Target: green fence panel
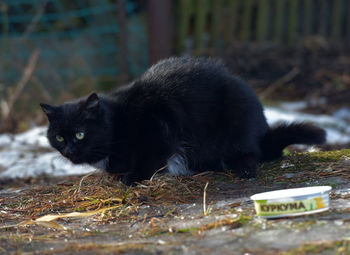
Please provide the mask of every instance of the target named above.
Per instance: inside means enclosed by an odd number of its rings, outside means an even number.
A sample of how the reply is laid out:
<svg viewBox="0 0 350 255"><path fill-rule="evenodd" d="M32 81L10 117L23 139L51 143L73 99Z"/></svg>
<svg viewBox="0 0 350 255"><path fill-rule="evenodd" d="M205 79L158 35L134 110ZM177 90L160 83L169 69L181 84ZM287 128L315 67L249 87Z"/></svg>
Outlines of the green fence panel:
<svg viewBox="0 0 350 255"><path fill-rule="evenodd" d="M117 15L118 11L116 1L104 0L6 0L0 2L1 11L0 24L0 83L10 86L18 80L29 57L36 48L40 50L40 57L33 78L42 82L49 90L56 91L56 87L66 87L85 77L98 81L107 77L117 80L120 73L119 66L119 52L118 39L126 35L120 33ZM143 72L148 66L147 33L147 22L138 10L138 5L136 1L126 1L126 11L128 15L127 26L128 38L128 71L131 76L136 76Z"/></svg>
<svg viewBox="0 0 350 255"><path fill-rule="evenodd" d="M350 41L350 1L344 0L209 0L209 5L207 0L178 0L180 6L191 5L193 9L193 15L183 12L176 17L177 23L181 27L179 36L178 49L183 49L183 45L186 39L194 38L194 43L192 48L186 50L196 54L201 54L206 52L206 50L213 52L212 46L222 49L226 49L236 42L260 42L278 44L287 44L290 46L296 46L302 38L306 36L322 36L326 39L335 40L342 42ZM192 29L188 29L190 22L194 23ZM209 48L205 45L206 40L210 41ZM186 29L182 29L185 25Z"/></svg>

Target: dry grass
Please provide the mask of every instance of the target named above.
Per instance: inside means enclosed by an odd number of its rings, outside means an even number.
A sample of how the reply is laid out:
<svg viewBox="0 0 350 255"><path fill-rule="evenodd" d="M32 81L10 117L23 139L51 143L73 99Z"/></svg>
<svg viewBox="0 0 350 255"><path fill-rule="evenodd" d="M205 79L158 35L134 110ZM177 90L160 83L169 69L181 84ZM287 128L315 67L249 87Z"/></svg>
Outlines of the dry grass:
<svg viewBox="0 0 350 255"><path fill-rule="evenodd" d="M208 213L207 197L209 192L212 198L221 193L217 190L221 182L242 183L242 180L236 177L231 173L217 173L207 172L187 177L176 177L165 175L158 175L135 186L129 187L121 183L116 177L101 173L96 173L83 177L71 177L52 185L33 185L20 193L10 198L0 198L2 222L16 219L29 220L36 219L44 215L55 213L88 212L110 207L119 206L114 211L122 212L126 208L131 208L142 205L163 206L178 204L189 204L199 200L203 205L203 215ZM350 173L347 169L349 159L345 155L333 159L316 161L314 154L298 154L286 158L281 162L274 162L262 165L262 174L257 178L258 185L267 185L267 183L287 182L291 185L315 178L324 178L332 176L339 176L350 181ZM295 177L290 178L282 173L298 173ZM285 163L289 163L291 167L280 168ZM346 149L343 153L350 153Z"/></svg>
<svg viewBox="0 0 350 255"><path fill-rule="evenodd" d="M182 203L190 203L201 197L201 194L206 181L214 177L205 176L181 177L160 176L150 181L145 181L135 186L131 187L126 186L113 177L103 174L94 174L84 178L83 183L81 177L71 177L67 181L48 186L42 185L32 187L18 195L10 198L0 198L1 207L4 211L0 213L2 217L4 217L2 221L20 219L24 221L36 219L44 215L55 213L88 212L99 210L112 207L114 209L118 208L119 213L123 212L126 208L131 208L142 205L168 205ZM12 217L11 215L17 215Z"/></svg>
<svg viewBox="0 0 350 255"><path fill-rule="evenodd" d="M6 197L0 194L0 249L15 251L17 246L24 247L30 243L35 248L41 248L40 243L56 245L53 253L44 248L42 254L52 254L63 253L73 249L77 252L94 249L102 253L122 252L124 250L135 250L152 247L157 244L152 238L170 235L183 235L187 238L205 234L216 229L234 229L243 227L251 222L254 211L252 206L244 206L242 202L234 202L221 209L213 205L218 201L227 201L233 198L246 197L257 190L273 188L277 184L281 187L294 187L307 183L311 185L315 179L320 182L330 177L338 177L350 181L350 173L348 169L348 155L350 151L346 150L331 155L327 154L318 155L318 161L315 154L298 154L287 157L283 160L262 165L261 173L255 181L241 180L231 173L215 173L209 172L187 177L176 177L159 174L148 180L131 187L125 186L115 177L99 173L86 176L67 177L59 180L46 179L29 181L29 185L21 182L20 192L9 192ZM197 210L191 212L187 219L198 221L197 225L186 224L182 208L194 204L198 205ZM105 238L120 238L118 245L106 242ZM172 238L167 238L167 245L172 245ZM56 242L62 243L68 240L67 244L63 247ZM15 186L9 183L6 187ZM79 240L85 240L83 245ZM288 167L281 167L289 163Z"/></svg>

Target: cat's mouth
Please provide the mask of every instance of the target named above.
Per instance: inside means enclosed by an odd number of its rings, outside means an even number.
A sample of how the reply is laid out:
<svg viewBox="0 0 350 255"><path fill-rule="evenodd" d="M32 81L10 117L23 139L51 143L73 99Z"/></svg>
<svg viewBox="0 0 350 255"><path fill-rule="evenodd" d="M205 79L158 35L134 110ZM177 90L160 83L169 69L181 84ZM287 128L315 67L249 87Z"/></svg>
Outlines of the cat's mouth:
<svg viewBox="0 0 350 255"><path fill-rule="evenodd" d="M88 158L88 159L85 157L74 156L70 155L69 157L65 156L66 157L74 164L82 164L86 163L91 164L95 163L101 160L102 159L97 159L93 157Z"/></svg>
<svg viewBox="0 0 350 255"><path fill-rule="evenodd" d="M64 155L62 156L64 156L70 160L73 164L78 164L87 163L79 157L71 155L70 156Z"/></svg>
<svg viewBox="0 0 350 255"><path fill-rule="evenodd" d="M74 157L74 159L70 159L71 162L75 164L80 164L84 163L84 161L79 159L75 159Z"/></svg>
<svg viewBox="0 0 350 255"><path fill-rule="evenodd" d="M83 160L82 160L78 158L69 158L70 161L74 164L79 164L84 163Z"/></svg>

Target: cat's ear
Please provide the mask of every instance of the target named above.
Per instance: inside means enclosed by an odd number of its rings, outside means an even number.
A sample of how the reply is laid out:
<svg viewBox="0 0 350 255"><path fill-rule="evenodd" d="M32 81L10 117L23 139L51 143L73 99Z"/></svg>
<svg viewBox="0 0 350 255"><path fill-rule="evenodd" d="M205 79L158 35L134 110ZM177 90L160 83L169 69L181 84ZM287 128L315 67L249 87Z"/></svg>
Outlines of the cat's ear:
<svg viewBox="0 0 350 255"><path fill-rule="evenodd" d="M55 106L50 105L42 103L40 103L40 105L43 111L47 116L50 119L57 111L57 107Z"/></svg>
<svg viewBox="0 0 350 255"><path fill-rule="evenodd" d="M89 95L84 103L84 108L88 110L92 110L98 108L99 106L99 98L97 94L95 93L93 93Z"/></svg>
<svg viewBox="0 0 350 255"><path fill-rule="evenodd" d="M100 102L98 95L95 93L91 93L83 103L81 106L81 110L85 115L88 118L94 118L98 113Z"/></svg>

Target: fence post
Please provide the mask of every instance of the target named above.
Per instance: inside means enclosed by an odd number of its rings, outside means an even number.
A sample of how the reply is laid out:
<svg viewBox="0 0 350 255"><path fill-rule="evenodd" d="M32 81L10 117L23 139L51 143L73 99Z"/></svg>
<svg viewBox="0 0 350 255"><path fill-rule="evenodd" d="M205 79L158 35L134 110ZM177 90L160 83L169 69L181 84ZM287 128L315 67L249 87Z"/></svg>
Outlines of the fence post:
<svg viewBox="0 0 350 255"><path fill-rule="evenodd" d="M213 52L217 50L219 37L220 33L220 26L221 10L222 6L221 5L222 1L217 0L213 0L212 2L211 0L211 8L212 18L210 30L210 45L212 48Z"/></svg>
<svg viewBox="0 0 350 255"><path fill-rule="evenodd" d="M203 42L204 36L206 23L207 5L208 4L207 0L196 0L195 3L195 19L194 30L195 28L194 35L194 51L196 55L199 55L203 53L204 47L204 40Z"/></svg>
<svg viewBox="0 0 350 255"><path fill-rule="evenodd" d="M304 0L304 5L303 26L303 34L304 36L308 36L312 34L313 33L312 29L313 29L313 13L313 1L311 0Z"/></svg>
<svg viewBox="0 0 350 255"><path fill-rule="evenodd" d="M259 0L258 5L258 15L256 21L257 19L257 34L256 38L258 42L265 42L267 38L268 21L268 17L269 5L271 4L269 0Z"/></svg>
<svg viewBox="0 0 350 255"><path fill-rule="evenodd" d="M247 0L243 1L243 6L242 21L240 34L240 38L242 41L246 41L250 39L251 33L252 14L253 0Z"/></svg>
<svg viewBox="0 0 350 255"><path fill-rule="evenodd" d="M342 11L344 6L342 0L335 0L331 2L333 3L333 4L332 23L332 37L337 39L340 37L341 33L341 29L343 18Z"/></svg>
<svg viewBox="0 0 350 255"><path fill-rule="evenodd" d="M192 6L189 0L179 0L177 3L176 11L177 25L176 23L177 29L177 54L182 54L185 48L185 42L187 38L189 30L190 22L190 18Z"/></svg>
<svg viewBox="0 0 350 255"><path fill-rule="evenodd" d="M118 0L117 3L117 12L118 12L117 16L119 27L119 62L120 72L118 80L121 83L125 83L128 79L129 74L128 65L128 34L127 27L126 6L126 0Z"/></svg>
<svg viewBox="0 0 350 255"><path fill-rule="evenodd" d="M147 0L148 17L149 41L150 64L154 63L161 59L171 56L173 48L173 32L172 34L173 26L173 15L172 17L173 9L173 0Z"/></svg>
<svg viewBox="0 0 350 255"><path fill-rule="evenodd" d="M275 7L276 5L275 11L276 13L274 21L273 34L273 38L274 42L279 43L281 43L283 40L283 36L284 20L285 22L284 15L286 9L285 6L285 0L275 0Z"/></svg>
<svg viewBox="0 0 350 255"><path fill-rule="evenodd" d="M348 45L350 44L350 15L346 15L346 37ZM346 13L350 13L350 4L348 1L347 6L347 8Z"/></svg>
<svg viewBox="0 0 350 255"><path fill-rule="evenodd" d="M228 14L226 11L226 16L228 16L228 21L227 26L225 26L227 30L226 31L226 42L229 44L225 46L232 47L234 40L238 39L237 38L237 36L235 33L236 30L238 26L237 27L238 16L239 0L230 0L228 4Z"/></svg>
<svg viewBox="0 0 350 255"><path fill-rule="evenodd" d="M296 0L290 0L289 3L289 11L288 30L288 44L290 45L294 45L296 41L297 37L297 33L298 11L298 1Z"/></svg>
<svg viewBox="0 0 350 255"><path fill-rule="evenodd" d="M328 5L328 1L326 0L320 0L320 9L318 18L319 22L318 33L323 36L326 37L327 35L327 20L328 14L327 16L327 11L329 7Z"/></svg>

